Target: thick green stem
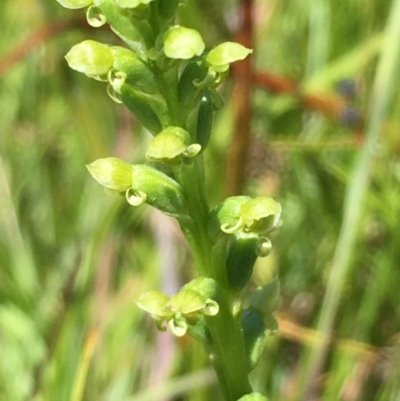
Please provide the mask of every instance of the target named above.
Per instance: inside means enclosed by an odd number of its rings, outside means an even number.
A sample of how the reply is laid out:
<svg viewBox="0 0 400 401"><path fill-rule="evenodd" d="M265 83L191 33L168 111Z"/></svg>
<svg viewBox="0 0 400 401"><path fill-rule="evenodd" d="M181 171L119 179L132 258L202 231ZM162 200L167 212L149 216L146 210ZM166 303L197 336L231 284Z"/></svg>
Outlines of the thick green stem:
<svg viewBox="0 0 400 401"><path fill-rule="evenodd" d="M216 371L222 389L227 401L235 401L244 395L252 392L248 377L248 368L240 320L233 315L232 304L227 286L225 267L226 242L222 240L221 244L213 244L208 235L208 205L205 200L203 172L199 166L181 166L179 178L187 199L189 210L195 225L184 231L192 247L195 262L200 274L213 278L220 285L220 296L218 300L220 308L219 313L215 316L207 318L207 324L213 340L212 351L210 356Z"/></svg>
<svg viewBox="0 0 400 401"><path fill-rule="evenodd" d="M168 110L172 125L182 127L182 113L179 104L178 96L176 88L177 86L177 78L179 65L177 64L170 67L167 71L159 72L158 78L161 91L166 99Z"/></svg>

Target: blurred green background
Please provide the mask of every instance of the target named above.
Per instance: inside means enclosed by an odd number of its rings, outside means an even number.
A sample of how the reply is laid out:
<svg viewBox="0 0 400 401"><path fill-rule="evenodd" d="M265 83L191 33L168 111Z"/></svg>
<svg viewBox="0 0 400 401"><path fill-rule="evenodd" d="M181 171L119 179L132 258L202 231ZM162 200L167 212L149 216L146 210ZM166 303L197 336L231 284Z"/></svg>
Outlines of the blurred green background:
<svg viewBox="0 0 400 401"><path fill-rule="evenodd" d="M158 333L152 321L137 308L134 301L144 291L158 288L171 293L194 275L187 246L174 222L147 207L131 208L121 198L107 196L88 174L84 165L100 157L114 155L132 162L143 162L149 135L141 129L127 110L109 100L103 85L68 69L63 55L77 42L89 38L110 43L119 43L108 29L95 30L86 25L82 12L65 10L54 0L1 0L0 73L0 401L183 401L221 400L202 347L189 338L176 340L167 333ZM257 71L297 80L302 90L319 96L314 106L305 108L296 91L275 94L256 84L252 94L253 118L245 194L274 196L283 205L283 226L273 235L274 253L257 265L254 282L264 282L279 273L283 300L279 312L280 332L269 338L261 361L250 377L256 390L269 394L271 400L400 401L400 73L388 67L400 52L400 35L385 42L383 34L392 17L400 25L392 0L258 0L254 2L254 66ZM240 22L238 2L231 0L190 0L181 13L181 23L199 29L210 46L232 37ZM235 122L229 83L226 108L219 112L209 151L208 187L213 204L223 199L224 166ZM331 318L332 332L325 360L310 377L321 337ZM350 246L347 260L332 275L332 262L339 238ZM377 137L367 155L372 173L368 182L364 182L361 155L367 138ZM330 114L320 112L331 97L344 100L344 105ZM346 242L346 223L356 235ZM360 219L352 226L351 216L360 211ZM374 84L380 68L382 80ZM359 196L362 202L350 203Z"/></svg>

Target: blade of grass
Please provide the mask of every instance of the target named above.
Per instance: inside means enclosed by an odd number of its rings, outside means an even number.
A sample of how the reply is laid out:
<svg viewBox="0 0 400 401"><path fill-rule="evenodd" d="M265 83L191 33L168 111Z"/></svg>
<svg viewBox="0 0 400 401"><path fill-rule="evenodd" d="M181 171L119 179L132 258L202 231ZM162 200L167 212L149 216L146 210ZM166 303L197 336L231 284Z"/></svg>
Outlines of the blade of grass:
<svg viewBox="0 0 400 401"><path fill-rule="evenodd" d="M175 396L186 393L193 389L201 387L205 387L215 383L215 376L213 371L209 369L203 369L205 370L200 370L160 384L158 386L149 388L133 396L129 401L159 401L172 398Z"/></svg>
<svg viewBox="0 0 400 401"><path fill-rule="evenodd" d="M95 330L91 330L86 339L78 369L70 401L82 401L83 397L87 375L90 363L97 340L98 332Z"/></svg>
<svg viewBox="0 0 400 401"><path fill-rule="evenodd" d="M335 61L330 63L323 70L319 70L313 75L308 78L303 84L303 90L306 92L329 88L333 83L337 82L341 79L354 75L374 59L379 53L382 47L383 35L377 33L352 51L346 54Z"/></svg>
<svg viewBox="0 0 400 401"><path fill-rule="evenodd" d="M387 114L394 91L393 82L398 73L400 61L400 0L396 0L393 4L387 25L381 57L378 65L368 115L366 130L366 141L355 164L352 176L346 192L342 224L332 264L326 292L321 311L321 317L317 328L322 334L321 341L316 342L312 350L306 371L303 394L301 399L308 399L314 391L315 379L323 364L326 354L330 336L339 304L340 296L350 263L351 255L355 242L360 219L363 208L364 198L367 191L374 158L374 153L384 120Z"/></svg>

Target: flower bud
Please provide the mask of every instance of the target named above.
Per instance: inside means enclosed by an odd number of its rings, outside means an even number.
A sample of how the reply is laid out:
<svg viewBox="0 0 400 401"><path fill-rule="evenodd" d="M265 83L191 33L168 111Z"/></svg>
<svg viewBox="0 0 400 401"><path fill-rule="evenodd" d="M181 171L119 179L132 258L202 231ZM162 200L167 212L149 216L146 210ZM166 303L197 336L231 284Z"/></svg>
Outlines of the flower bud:
<svg viewBox="0 0 400 401"><path fill-rule="evenodd" d="M167 128L154 137L150 143L146 155L149 160L174 164L178 164L181 160L182 157L192 157L198 154L201 149L200 144L194 144L190 145L190 134L185 130L179 127L171 127L173 126Z"/></svg>
<svg viewBox="0 0 400 401"><path fill-rule="evenodd" d="M70 9L77 9L86 7L92 4L93 2L93 0L56 0L64 7Z"/></svg>
<svg viewBox="0 0 400 401"><path fill-rule="evenodd" d="M86 40L72 47L65 57L70 67L71 68L97 80L106 80L107 74L112 67L114 62L114 57L111 48L108 46L92 40Z"/></svg>
<svg viewBox="0 0 400 401"><path fill-rule="evenodd" d="M164 36L164 52L166 56L172 59L177 59L186 60L202 54L205 48L205 45L201 36L196 30L176 25L168 29Z"/></svg>
<svg viewBox="0 0 400 401"><path fill-rule="evenodd" d="M110 191L118 193L127 191L128 189L132 187L133 181L133 166L120 159L113 157L99 159L86 166L93 177L103 186Z"/></svg>
<svg viewBox="0 0 400 401"><path fill-rule="evenodd" d="M217 72L223 73L229 69L229 64L238 60L242 60L252 53L252 50L245 47L238 43L234 42L224 42L217 46L208 53L206 59L210 66Z"/></svg>

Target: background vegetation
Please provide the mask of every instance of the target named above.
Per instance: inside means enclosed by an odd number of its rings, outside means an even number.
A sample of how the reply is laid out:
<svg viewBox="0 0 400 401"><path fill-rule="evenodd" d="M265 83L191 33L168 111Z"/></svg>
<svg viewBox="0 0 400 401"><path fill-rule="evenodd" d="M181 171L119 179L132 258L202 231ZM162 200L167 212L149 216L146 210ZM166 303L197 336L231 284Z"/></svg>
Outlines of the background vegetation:
<svg viewBox="0 0 400 401"><path fill-rule="evenodd" d="M385 41L384 33L391 18L400 26L399 16L392 7L396 0L269 0L245 1L243 11L253 6L253 18L241 26L242 8L236 0L190 0L181 14L182 24L198 28L210 46L230 38L249 40L249 28L253 33L253 72L248 64L236 69L226 87L227 105L219 114L208 157L218 170L208 176L210 196L215 203L231 192L274 196L283 206L283 224L273 237L274 253L256 267L254 282L280 275L283 302L277 315L281 330L268 341L263 358L251 377L256 390L269 394L271 400L399 401L400 397L400 100L398 69L383 69L395 61L400 49L400 34ZM0 311L0 401L153 401L157 400L218 401L214 376L200 347L189 338L178 340L156 331L153 323L133 303L142 291L159 288L171 293L192 276L191 257L174 222L145 206L134 209L116 197L106 196L88 175L84 164L111 154L133 162L142 162L149 137L122 106L115 105L107 96L102 85L68 69L63 56L76 43L87 38L119 43L107 29L95 30L87 26L80 12L66 11L54 0L2 0L0 18ZM242 122L249 124L251 136L235 130ZM246 137L240 158L235 153L235 143ZM251 93L241 84L253 76ZM251 103L241 104L248 94Z"/></svg>

